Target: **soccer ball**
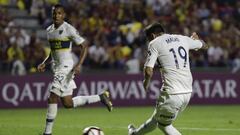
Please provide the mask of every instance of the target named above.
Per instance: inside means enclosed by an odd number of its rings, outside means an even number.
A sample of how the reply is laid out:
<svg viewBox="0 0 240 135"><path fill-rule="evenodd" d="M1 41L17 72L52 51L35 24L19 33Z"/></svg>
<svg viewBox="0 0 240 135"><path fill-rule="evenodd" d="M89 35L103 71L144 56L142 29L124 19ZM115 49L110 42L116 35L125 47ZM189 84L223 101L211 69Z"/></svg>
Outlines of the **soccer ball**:
<svg viewBox="0 0 240 135"><path fill-rule="evenodd" d="M103 131L98 127L94 126L89 126L91 127L86 127L83 131L83 135L104 135Z"/></svg>

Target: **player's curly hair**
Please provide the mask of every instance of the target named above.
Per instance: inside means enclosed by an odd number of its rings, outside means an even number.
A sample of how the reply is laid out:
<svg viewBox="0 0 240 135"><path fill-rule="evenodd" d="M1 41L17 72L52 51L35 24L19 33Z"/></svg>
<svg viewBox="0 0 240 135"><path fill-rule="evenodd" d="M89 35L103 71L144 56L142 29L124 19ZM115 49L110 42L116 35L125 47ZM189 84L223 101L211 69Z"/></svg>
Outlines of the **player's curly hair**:
<svg viewBox="0 0 240 135"><path fill-rule="evenodd" d="M147 26L144 31L145 31L146 36L149 41L153 40L153 35L151 34L157 34L164 33L164 30L162 26L159 22L154 22L156 23L153 23Z"/></svg>
<svg viewBox="0 0 240 135"><path fill-rule="evenodd" d="M57 9L58 8L62 8L65 13L65 7L64 6L60 4L57 4L53 6L52 9L53 10Z"/></svg>

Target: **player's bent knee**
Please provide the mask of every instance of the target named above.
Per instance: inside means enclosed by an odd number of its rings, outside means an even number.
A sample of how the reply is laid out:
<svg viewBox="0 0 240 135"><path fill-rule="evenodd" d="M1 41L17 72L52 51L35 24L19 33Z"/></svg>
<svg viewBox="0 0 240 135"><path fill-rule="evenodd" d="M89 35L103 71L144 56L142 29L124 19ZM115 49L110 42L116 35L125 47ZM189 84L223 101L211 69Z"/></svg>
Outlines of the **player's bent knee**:
<svg viewBox="0 0 240 135"><path fill-rule="evenodd" d="M62 103L65 108L70 109L68 108L73 108L73 103L72 96L64 96L66 97L62 97L61 100Z"/></svg>
<svg viewBox="0 0 240 135"><path fill-rule="evenodd" d="M59 102L58 101L58 98L53 97L49 97L48 100L49 105L50 104Z"/></svg>
<svg viewBox="0 0 240 135"><path fill-rule="evenodd" d="M58 103L59 96L52 92L51 92L48 98L48 103L50 104L54 103Z"/></svg>
<svg viewBox="0 0 240 135"><path fill-rule="evenodd" d="M73 108L73 106L68 104L63 104L64 106L64 108L69 109Z"/></svg>
<svg viewBox="0 0 240 135"><path fill-rule="evenodd" d="M63 102L63 106L68 109L73 108L73 103L69 102Z"/></svg>

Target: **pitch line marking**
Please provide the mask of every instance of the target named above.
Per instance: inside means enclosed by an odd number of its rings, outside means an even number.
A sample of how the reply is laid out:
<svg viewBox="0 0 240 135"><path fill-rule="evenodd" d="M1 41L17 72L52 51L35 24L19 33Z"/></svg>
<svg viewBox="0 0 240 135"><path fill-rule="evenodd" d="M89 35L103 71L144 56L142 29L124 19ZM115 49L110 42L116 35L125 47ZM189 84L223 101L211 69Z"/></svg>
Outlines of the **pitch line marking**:
<svg viewBox="0 0 240 135"><path fill-rule="evenodd" d="M240 131L240 129L226 128L197 128L183 127L179 127L179 129L186 130L195 130L208 131Z"/></svg>
<svg viewBox="0 0 240 135"><path fill-rule="evenodd" d="M227 131L236 132L240 132L240 129L230 128L203 128L205 127L201 128L195 127L197 128L191 127L177 127L177 129L184 130L188 130L203 131ZM40 127L42 126L31 124L33 125L11 125L11 127L18 128L33 128ZM104 128L107 129L105 128L115 129L113 128L118 129L126 129L127 131L127 126L106 126L102 125L104 126L99 126L104 129ZM58 125L58 127L65 128L83 128L83 126L79 125L70 125L72 126L66 125ZM2 124L0 124L0 127L6 127L6 125Z"/></svg>
<svg viewBox="0 0 240 135"><path fill-rule="evenodd" d="M185 127L180 127L176 129L184 130L188 130L203 131L227 131L236 132L240 132L240 129L235 128L237 129L231 128L199 128ZM123 129L127 129L127 125L126 127L120 126L114 127L116 126L102 126L102 128L108 128L112 129L116 128Z"/></svg>

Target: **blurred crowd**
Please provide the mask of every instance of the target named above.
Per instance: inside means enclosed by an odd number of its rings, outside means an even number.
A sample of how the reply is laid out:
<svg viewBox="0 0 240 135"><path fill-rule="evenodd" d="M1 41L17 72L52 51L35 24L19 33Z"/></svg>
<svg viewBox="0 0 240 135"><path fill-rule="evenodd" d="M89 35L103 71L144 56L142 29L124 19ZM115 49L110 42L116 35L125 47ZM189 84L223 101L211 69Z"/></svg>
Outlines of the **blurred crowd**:
<svg viewBox="0 0 240 135"><path fill-rule="evenodd" d="M98 69L107 70L114 69L123 70L129 73L139 73L143 66L145 59L147 41L144 35L144 27L153 22L158 21L162 23L167 33L180 34L190 36L192 32L197 32L200 36L210 47L209 50L191 51L191 64L193 68L198 67L202 68L217 67L222 67L228 69L232 69L231 72L234 73L238 71L240 67L240 1L238 0L153 0L14 0L19 9L28 11L29 16L37 16L39 24L44 28L51 24L51 6L57 3L61 3L65 6L67 14L66 20L78 29L81 35L89 41L88 55L83 66L90 69ZM49 49L46 44L46 39L40 39L36 36L36 32L28 33L20 27L16 26L8 14L7 10L0 8L0 68L2 72L8 72L14 74L23 74L36 72L36 66L49 54ZM73 47L73 56L77 61L80 50L77 47Z"/></svg>

